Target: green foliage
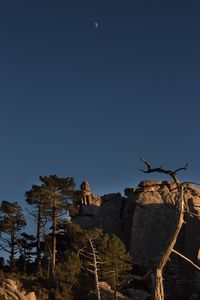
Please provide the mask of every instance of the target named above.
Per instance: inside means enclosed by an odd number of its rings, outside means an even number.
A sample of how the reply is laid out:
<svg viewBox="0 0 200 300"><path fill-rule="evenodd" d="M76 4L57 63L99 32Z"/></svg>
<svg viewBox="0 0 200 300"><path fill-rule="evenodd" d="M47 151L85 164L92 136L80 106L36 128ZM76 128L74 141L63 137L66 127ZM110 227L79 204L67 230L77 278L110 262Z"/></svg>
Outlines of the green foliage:
<svg viewBox="0 0 200 300"><path fill-rule="evenodd" d="M126 276L127 272L131 270L131 257L129 253L128 254L123 243L119 238L114 235L110 236L107 234L105 234L102 240L101 244L98 249L99 253L99 255L101 258L103 263L101 267L101 277L103 281L106 281L115 291L119 287L121 282L123 281Z"/></svg>
<svg viewBox="0 0 200 300"><path fill-rule="evenodd" d="M0 208L0 231L4 233L16 235L15 234L18 232L26 225L26 221L23 214L21 206L16 202L12 203L8 201L2 201Z"/></svg>
<svg viewBox="0 0 200 300"><path fill-rule="evenodd" d="M36 254L35 253L33 250L36 244L35 238L32 234L30 235L24 232L23 232L18 239L18 242L23 252L23 253L27 260L31 261L32 257Z"/></svg>
<svg viewBox="0 0 200 300"><path fill-rule="evenodd" d="M62 215L67 213L67 204L70 202L73 195L75 184L73 177L64 178L60 178L55 175L51 175L49 176L40 176L41 186L36 186L34 185L30 191L26 192L27 200L28 204L34 204L37 209L37 215L36 219L37 225L37 256L38 272L41 268L41 230L43 219L48 219L51 223L51 236L43 237L45 239L46 249L50 258L50 276L55 277L56 253L56 246L57 230L59 223L59 219Z"/></svg>
<svg viewBox="0 0 200 300"><path fill-rule="evenodd" d="M0 208L0 233L1 231L0 242L1 240L0 248L6 252L9 253L10 263L10 269L11 273L14 269L15 261L15 256L20 249L20 245L18 243L18 234L21 230L26 225L26 221L23 214L21 206L16 202L12 203L7 201L2 201Z"/></svg>
<svg viewBox="0 0 200 300"><path fill-rule="evenodd" d="M63 220L65 221L60 222L58 226L59 232L57 235L57 246L58 260L63 259L64 256L65 258L66 253L70 253L73 252L77 254L79 253L79 252L84 246L87 240L84 230L77 224L73 223L72 222L68 220Z"/></svg>
<svg viewBox="0 0 200 300"><path fill-rule="evenodd" d="M26 290L36 292L38 299L43 300L51 299L62 300L91 300L96 299L97 284L98 280L105 281L116 291L127 275L127 273L131 268L131 260L130 256L126 251L125 247L121 240L114 235L110 236L99 229L83 230L79 225L65 219L76 212L79 205L81 196L80 191L76 191L73 177L64 178L60 178L54 175L40 177L41 185L33 185L31 189L26 192L26 200L35 210L30 214L35 217L36 225L36 237L25 233L20 234L21 229L26 225L26 221L23 215L22 209L17 202L11 203L7 201L2 202L0 208L0 245L1 249L5 249L10 255L10 264L15 268L4 268L2 259L2 267L6 272L0 274L2 279L6 276L18 279L22 281ZM45 233L46 224L49 224L49 220L51 224L50 232ZM53 276L50 279L49 274ZM7 240L4 236L8 236Z"/></svg>
<svg viewBox="0 0 200 300"><path fill-rule="evenodd" d="M73 194L72 201L67 204L67 208L69 213L69 216L72 217L78 214L79 212L80 206L82 195L82 194L81 190L74 190Z"/></svg>
<svg viewBox="0 0 200 300"><path fill-rule="evenodd" d="M38 208L40 207L42 213L52 218L52 206L56 207L57 213L58 214L64 210L66 210L68 202L73 198L75 183L73 178L71 177L64 178L60 178L55 175L48 176L40 176L39 178L41 182L41 186L33 185L29 191L26 192L26 200L29 205L34 205Z"/></svg>
<svg viewBox="0 0 200 300"><path fill-rule="evenodd" d="M35 239L35 237L24 232L23 232L17 240L20 248L20 255L16 263L17 267L20 272L24 272L28 271L27 269L27 265L29 265L29 267L31 263L34 258L35 254L36 254L34 250L36 244ZM32 270L33 272L33 269Z"/></svg>
<svg viewBox="0 0 200 300"><path fill-rule="evenodd" d="M55 299L62 300L69 300L73 299L73 292L77 289L79 288L78 276L81 271L81 263L80 259L76 254L72 252L66 259L57 265L56 270L57 277L59 280L59 291L57 291L57 298Z"/></svg>
<svg viewBox="0 0 200 300"><path fill-rule="evenodd" d="M66 206L67 204L73 196L73 192L75 185L74 179L72 177L64 178L60 178L55 175L52 175L48 176L40 176L40 180L42 183L40 187L40 191L42 194L43 198L47 201L48 204L46 208L47 212L49 207L50 218L52 214L52 206L56 207L57 213L58 214L60 213L67 208Z"/></svg>

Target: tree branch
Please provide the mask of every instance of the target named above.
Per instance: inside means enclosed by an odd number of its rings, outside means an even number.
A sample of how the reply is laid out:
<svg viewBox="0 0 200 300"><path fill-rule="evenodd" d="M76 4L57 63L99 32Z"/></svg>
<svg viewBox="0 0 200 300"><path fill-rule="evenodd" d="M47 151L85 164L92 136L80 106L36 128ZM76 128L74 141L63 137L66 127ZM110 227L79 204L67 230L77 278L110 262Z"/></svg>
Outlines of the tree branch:
<svg viewBox="0 0 200 300"><path fill-rule="evenodd" d="M10 253L10 251L0 244L0 246L2 249L4 251L8 253Z"/></svg>
<svg viewBox="0 0 200 300"><path fill-rule="evenodd" d="M184 214L184 204L183 189L183 185L180 183L176 173L187 168L187 163L185 166L175 170L174 171L167 169L162 168L162 166L157 168L152 168L150 164L143 158L140 158L146 166L148 170L140 170L144 173L153 173L155 172L165 174L170 176L173 180L176 185L177 189L177 195L176 212L174 228L172 233L168 240L167 240L159 259L151 273L152 285L152 300L164 300L163 276L163 270L169 258L175 244L183 223L185 222L183 218Z"/></svg>
<svg viewBox="0 0 200 300"><path fill-rule="evenodd" d="M186 257L184 255L173 249L172 252L173 252L188 262L192 265L198 270L200 271L200 267L197 265L192 261Z"/></svg>
<svg viewBox="0 0 200 300"><path fill-rule="evenodd" d="M162 166L156 168L152 168L148 161L146 160L142 157L140 158L146 166L147 168L147 170L145 170L141 169L140 171L144 173L156 173L154 172L166 174L170 176L174 181L174 182L178 184L179 182L178 177L177 179L176 173L182 170L186 170L188 165L187 163L184 167L182 167L177 169L173 171L169 169L166 169L162 168Z"/></svg>

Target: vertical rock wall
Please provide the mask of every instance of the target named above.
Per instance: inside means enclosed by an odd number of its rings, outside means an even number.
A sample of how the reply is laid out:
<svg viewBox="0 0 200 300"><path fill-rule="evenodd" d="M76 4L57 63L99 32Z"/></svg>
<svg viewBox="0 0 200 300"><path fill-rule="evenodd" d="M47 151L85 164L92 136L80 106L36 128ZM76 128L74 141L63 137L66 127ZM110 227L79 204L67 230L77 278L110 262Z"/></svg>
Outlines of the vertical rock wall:
<svg viewBox="0 0 200 300"><path fill-rule="evenodd" d="M167 241L171 235L174 227L176 208L176 198L177 192L175 184L165 181L143 181L135 188L125 188L125 197L118 193L110 194L102 196L100 206L90 205L81 207L79 215L73 218L73 221L80 224L84 228L92 228L97 227L101 228L106 232L117 235L123 241L133 257L133 263L136 268L147 270L152 267L162 251L167 245ZM177 250L189 258L198 265L200 262L200 189L190 184L185 184L184 188L185 208L185 222L179 235L175 248ZM184 299L189 299L193 292L200 295L200 275L184 261L173 254L171 256L171 262L167 264L165 278L165 289L168 293L167 300L173 295L173 300Z"/></svg>
<svg viewBox="0 0 200 300"><path fill-rule="evenodd" d="M176 184L165 181L147 181L140 182L137 188L125 188L125 197L118 193L103 195L97 205L83 205L80 209L80 213L73 218L73 222L80 224L84 228L91 228L98 227L111 234L115 234L122 239L132 254L133 258L135 264L140 264L146 261L153 261L159 254L162 249L166 246L166 242L170 235L174 227L176 207ZM184 194L186 206L185 220L186 222L182 230L176 247L189 258L198 263L200 250L200 220L195 216L200 216L200 189L190 184L186 184Z"/></svg>

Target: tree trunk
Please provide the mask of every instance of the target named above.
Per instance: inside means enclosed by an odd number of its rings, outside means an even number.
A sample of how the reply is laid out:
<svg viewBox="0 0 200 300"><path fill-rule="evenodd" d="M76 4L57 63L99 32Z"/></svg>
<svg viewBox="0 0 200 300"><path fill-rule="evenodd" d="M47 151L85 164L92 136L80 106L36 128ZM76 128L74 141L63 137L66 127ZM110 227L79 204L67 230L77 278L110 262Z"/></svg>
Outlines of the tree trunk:
<svg viewBox="0 0 200 300"><path fill-rule="evenodd" d="M175 244L183 223L184 209L183 187L182 185L177 183L178 194L177 197L177 207L176 224L174 229L173 230L172 235L169 240L167 244L168 244L167 249L164 251L158 264L157 263L155 274L153 274L153 281L152 283L153 287L152 300L164 300L164 294L163 281L162 276L163 270L167 262Z"/></svg>
<svg viewBox="0 0 200 300"><path fill-rule="evenodd" d="M152 299L155 300L164 300L164 294L163 281L162 274L163 270L157 268L154 274L152 274Z"/></svg>
<svg viewBox="0 0 200 300"><path fill-rule="evenodd" d="M169 175L173 180L176 185L177 191L177 199L176 206L175 208L177 213L175 221L175 225L173 229L172 227L172 232L171 236L167 242L166 248L164 250L160 257L156 266L155 267L155 272L152 271L152 276L153 280L152 285L153 290L152 295L152 300L163 300L164 298L162 274L163 273L163 269L167 262L175 244L183 223L184 211L183 184L182 186L177 177L177 172L181 171L182 170L186 170L187 166L187 164L183 167L177 169L173 171L169 169L164 169L161 167L156 168L152 168L148 161L147 161L143 158L140 159L143 161L147 168L147 170L140 170L144 173L160 173Z"/></svg>
<svg viewBox="0 0 200 300"><path fill-rule="evenodd" d="M114 272L114 294L115 300L118 300L117 293L117 283L118 279L116 267L116 256L115 258L115 262L114 267L115 265Z"/></svg>
<svg viewBox="0 0 200 300"><path fill-rule="evenodd" d="M54 277L55 277L55 273L56 259L56 220L57 222L56 215L56 207L54 203L53 205L53 209L52 214L53 212L53 216L52 223L53 221L52 228L52 249L51 266L51 276Z"/></svg>
<svg viewBox="0 0 200 300"><path fill-rule="evenodd" d="M95 282L96 292L97 300L101 300L100 290L99 285L98 270L98 265L97 261L96 252L91 239L89 239L89 242L92 250L93 260L94 272L95 278Z"/></svg>
<svg viewBox="0 0 200 300"><path fill-rule="evenodd" d="M26 262L27 259L25 254L24 258L23 267L23 272L26 273L27 265L27 260Z"/></svg>
<svg viewBox="0 0 200 300"><path fill-rule="evenodd" d="M40 201L38 209L37 224L37 239L36 243L37 259L37 270L40 274L41 272L41 244L40 240L41 234L41 201Z"/></svg>
<svg viewBox="0 0 200 300"><path fill-rule="evenodd" d="M15 248L15 240L13 235L11 235L10 246L11 244L10 259L10 272L13 272L14 268L14 262Z"/></svg>

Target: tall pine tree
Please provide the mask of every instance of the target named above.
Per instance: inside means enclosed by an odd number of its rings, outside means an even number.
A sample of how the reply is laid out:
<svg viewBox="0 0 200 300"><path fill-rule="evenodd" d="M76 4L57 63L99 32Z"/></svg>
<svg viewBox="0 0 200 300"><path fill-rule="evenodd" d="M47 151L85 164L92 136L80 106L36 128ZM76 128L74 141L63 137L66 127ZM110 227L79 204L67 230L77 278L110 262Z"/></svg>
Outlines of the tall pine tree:
<svg viewBox="0 0 200 300"><path fill-rule="evenodd" d="M20 248L20 246L18 242L18 234L21 230L22 228L26 226L26 222L23 213L21 206L16 202L12 203L8 201L2 201L0 208L0 229L1 233L0 242L1 240L0 248L6 252L9 253L10 265L10 271L12 272L14 269L14 259L16 254Z"/></svg>
<svg viewBox="0 0 200 300"><path fill-rule="evenodd" d="M41 186L35 186L26 194L29 202L31 205L31 202L37 206L38 210L38 222L41 221L41 215L46 216L50 220L51 224L51 234L50 257L50 276L55 277L56 252L56 240L57 228L59 221L59 219L62 215L67 213L68 207L73 197L75 184L73 177L64 178L60 178L55 175L51 175L49 176L40 176ZM38 223L38 229L41 228L41 224ZM41 232L37 233L37 240ZM38 251L38 259L40 259L40 254ZM40 220L39 217L39 209L40 211Z"/></svg>

